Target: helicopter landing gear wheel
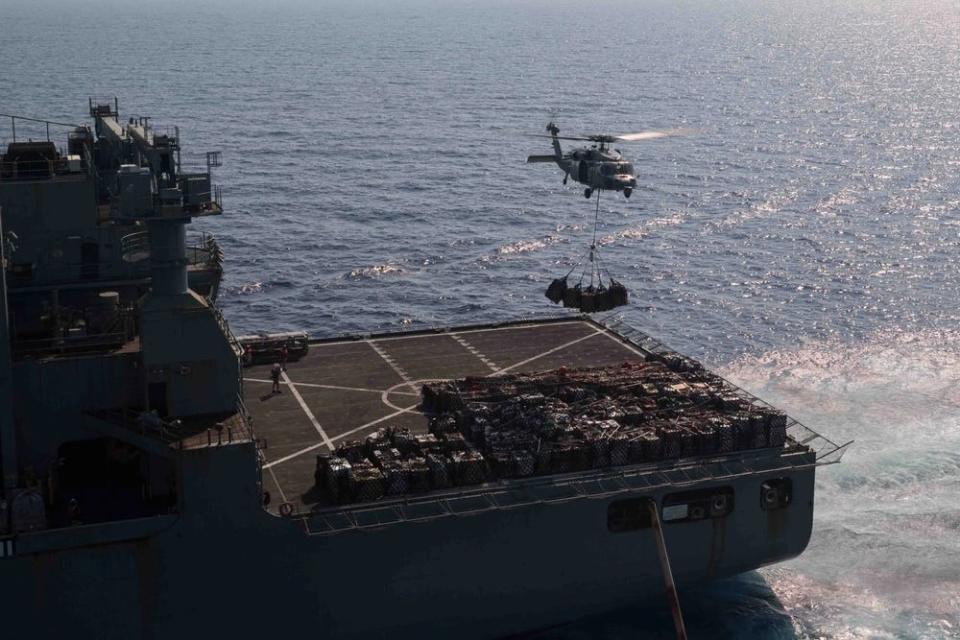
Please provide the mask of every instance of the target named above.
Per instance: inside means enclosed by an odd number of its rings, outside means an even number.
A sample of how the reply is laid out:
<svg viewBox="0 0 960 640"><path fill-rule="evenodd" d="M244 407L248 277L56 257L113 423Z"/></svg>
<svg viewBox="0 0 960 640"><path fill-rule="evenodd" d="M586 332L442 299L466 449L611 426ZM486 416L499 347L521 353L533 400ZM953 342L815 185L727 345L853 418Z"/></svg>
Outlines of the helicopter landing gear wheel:
<svg viewBox="0 0 960 640"><path fill-rule="evenodd" d="M630 188L625 188L624 190L624 194L627 199L629 199L632 193L632 189Z"/></svg>
<svg viewBox="0 0 960 640"><path fill-rule="evenodd" d="M587 187L584 191L584 196L587 200L591 197L592 193L592 189Z"/></svg>

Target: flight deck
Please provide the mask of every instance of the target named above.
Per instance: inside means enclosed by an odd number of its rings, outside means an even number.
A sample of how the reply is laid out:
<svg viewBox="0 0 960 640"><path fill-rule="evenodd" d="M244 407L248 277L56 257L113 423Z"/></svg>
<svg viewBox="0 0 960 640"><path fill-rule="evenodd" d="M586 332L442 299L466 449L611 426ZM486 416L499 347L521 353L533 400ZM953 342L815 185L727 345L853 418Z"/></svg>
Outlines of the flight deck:
<svg viewBox="0 0 960 640"><path fill-rule="evenodd" d="M611 329L589 320L574 317L553 320L445 330L438 332L409 333L314 342L305 358L290 362L281 378L281 394L271 393L270 363L244 368L245 401L257 436L264 443L264 488L272 494L271 510L281 502L291 502L298 511L308 511L319 499L314 486L316 454L331 450L346 440L359 440L382 427L403 427L422 434L428 430L427 418L418 410L422 383L463 377L539 371L551 369L606 366L644 360L643 352Z"/></svg>

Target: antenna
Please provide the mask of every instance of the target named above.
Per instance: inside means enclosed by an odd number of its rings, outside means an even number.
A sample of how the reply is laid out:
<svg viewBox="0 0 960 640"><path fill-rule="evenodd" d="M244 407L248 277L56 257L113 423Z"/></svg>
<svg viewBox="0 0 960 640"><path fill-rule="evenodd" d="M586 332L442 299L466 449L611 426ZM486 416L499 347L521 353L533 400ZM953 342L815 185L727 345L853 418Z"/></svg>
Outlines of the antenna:
<svg viewBox="0 0 960 640"><path fill-rule="evenodd" d="M207 173L210 173L211 168L218 167L222 167L222 155L220 151L206 151L206 157Z"/></svg>

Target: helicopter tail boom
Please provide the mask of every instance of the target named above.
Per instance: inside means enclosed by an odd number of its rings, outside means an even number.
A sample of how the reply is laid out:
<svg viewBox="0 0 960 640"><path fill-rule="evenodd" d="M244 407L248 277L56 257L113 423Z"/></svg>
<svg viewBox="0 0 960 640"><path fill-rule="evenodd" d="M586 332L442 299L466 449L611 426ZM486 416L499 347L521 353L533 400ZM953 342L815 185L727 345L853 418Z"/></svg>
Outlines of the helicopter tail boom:
<svg viewBox="0 0 960 640"><path fill-rule="evenodd" d="M562 150L558 136L559 128L551 121L546 127L551 136L556 160L559 165L562 158Z"/></svg>

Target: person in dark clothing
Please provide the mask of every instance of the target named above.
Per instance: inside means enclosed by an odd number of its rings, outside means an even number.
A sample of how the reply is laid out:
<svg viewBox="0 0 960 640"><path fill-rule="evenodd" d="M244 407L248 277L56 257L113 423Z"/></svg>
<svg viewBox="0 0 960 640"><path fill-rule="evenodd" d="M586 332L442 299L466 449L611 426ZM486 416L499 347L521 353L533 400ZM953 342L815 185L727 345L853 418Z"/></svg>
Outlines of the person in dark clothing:
<svg viewBox="0 0 960 640"><path fill-rule="evenodd" d="M288 348L286 344L283 344L280 350L280 365L282 370L286 371L287 360L288 358L289 352Z"/></svg>
<svg viewBox="0 0 960 640"><path fill-rule="evenodd" d="M277 394L281 393L280 385L280 381L282 369L280 363L275 363L271 370L272 388L272 392Z"/></svg>

